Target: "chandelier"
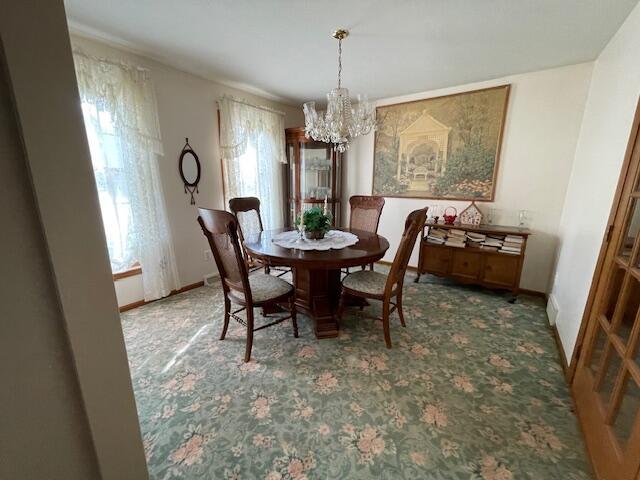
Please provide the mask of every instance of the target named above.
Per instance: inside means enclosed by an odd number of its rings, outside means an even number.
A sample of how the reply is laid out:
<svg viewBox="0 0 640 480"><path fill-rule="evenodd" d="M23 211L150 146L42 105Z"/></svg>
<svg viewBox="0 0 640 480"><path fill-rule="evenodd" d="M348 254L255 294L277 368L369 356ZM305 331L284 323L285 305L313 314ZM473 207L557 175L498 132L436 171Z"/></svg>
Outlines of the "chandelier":
<svg viewBox="0 0 640 480"><path fill-rule="evenodd" d="M327 111L316 111L315 102L311 101L304 103L303 108L305 119L305 134L307 138L311 137L315 140L333 144L336 151L345 152L349 146L351 139L368 133L376 128L375 111L374 105L369 102L366 95L358 95L356 105L352 107L349 90L341 86L342 62L342 42L349 34L348 30L338 29L332 35L338 42L338 86L327 93Z"/></svg>

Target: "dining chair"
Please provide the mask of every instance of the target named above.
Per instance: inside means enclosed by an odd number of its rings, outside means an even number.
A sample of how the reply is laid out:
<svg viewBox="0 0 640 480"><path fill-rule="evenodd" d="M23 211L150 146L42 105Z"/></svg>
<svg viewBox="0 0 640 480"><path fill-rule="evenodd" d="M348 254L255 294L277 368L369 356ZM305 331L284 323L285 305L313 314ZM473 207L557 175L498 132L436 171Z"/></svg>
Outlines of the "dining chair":
<svg viewBox="0 0 640 480"><path fill-rule="evenodd" d="M298 338L295 301L295 290L291 284L278 277L262 273L255 273L249 276L246 263L240 248L238 222L233 215L225 211L199 208L198 221L213 253L220 277L224 295L224 326L219 340L225 340L230 317L247 327L247 337L244 361L249 362L251 355L254 332L277 324L291 318L293 326L294 337ZM290 314L264 326L254 327L254 307L281 306L289 310ZM246 309L246 321L237 315ZM232 312L231 303L241 306Z"/></svg>
<svg viewBox="0 0 640 480"><path fill-rule="evenodd" d="M236 197L230 199L228 203L229 209L236 219L239 227L238 234L242 246L246 236L255 233L264 231L260 210L260 200L255 197ZM250 271L264 268L265 273L269 273L270 267L262 264L262 262L249 256L243 246L242 249L243 256Z"/></svg>
<svg viewBox="0 0 640 480"><path fill-rule="evenodd" d="M241 245L244 245L245 237L251 234L264 231L260 210L260 200L255 197L236 197L229 200L229 209L238 221L239 227L239 234ZM242 247L243 255L251 271L264 268L265 273L270 273L271 268L269 265L265 265L258 259L253 258L247 254L243 246ZM273 267L273 269L279 272L276 276L282 276L291 271L291 269L279 267Z"/></svg>
<svg viewBox="0 0 640 480"><path fill-rule="evenodd" d="M383 305L382 312L382 318L376 317L370 317L382 321L385 341L387 348L392 348L389 321L390 314L397 310L401 325L406 327L402 309L402 291L407 265L418 235L424 225L428 208L423 208L412 212L408 215L398 249L388 274L385 274L371 270L357 271L346 276L342 281L342 291L338 311L338 318L341 320L345 305L348 296L364 299L370 299L382 301Z"/></svg>
<svg viewBox="0 0 640 480"><path fill-rule="evenodd" d="M381 215L385 202L384 197L376 196L355 195L350 197L349 201L350 207L350 215L349 228L361 230L373 233L377 233L378 228ZM343 273L349 273L348 267ZM373 270L373 264L370 264L370 269ZM362 269L367 267L363 264Z"/></svg>

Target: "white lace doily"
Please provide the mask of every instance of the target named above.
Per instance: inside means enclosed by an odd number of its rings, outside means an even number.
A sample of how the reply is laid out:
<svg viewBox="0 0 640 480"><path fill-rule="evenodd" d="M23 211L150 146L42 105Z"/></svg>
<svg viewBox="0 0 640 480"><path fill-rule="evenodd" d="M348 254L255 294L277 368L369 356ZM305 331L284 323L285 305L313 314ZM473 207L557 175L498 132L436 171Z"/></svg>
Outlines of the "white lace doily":
<svg viewBox="0 0 640 480"><path fill-rule="evenodd" d="M358 237L352 233L336 230L331 230L326 233L324 238L319 240L300 239L300 234L296 231L289 231L280 233L274 236L272 240L276 245L286 248L305 250L320 250L324 251L332 249L341 249L349 246L354 245L358 242Z"/></svg>

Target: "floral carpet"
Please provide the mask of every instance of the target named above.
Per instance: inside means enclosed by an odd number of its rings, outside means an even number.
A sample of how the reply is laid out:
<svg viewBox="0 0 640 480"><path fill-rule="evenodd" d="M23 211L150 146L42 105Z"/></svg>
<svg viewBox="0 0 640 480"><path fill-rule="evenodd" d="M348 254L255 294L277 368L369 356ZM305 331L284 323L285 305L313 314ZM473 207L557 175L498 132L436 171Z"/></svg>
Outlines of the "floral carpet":
<svg viewBox="0 0 640 480"><path fill-rule="evenodd" d="M316 341L309 318L299 315L300 338L294 339L290 321L256 333L251 363L243 364L244 328L232 321L226 341L219 341L223 308L221 288L204 287L138 308L121 315L150 475L151 479L395 479L574 480L592 477L541 299L522 297L514 304L508 303L508 297L480 289L448 285L424 276L420 284L405 284L405 329L394 315L391 330L394 349L386 350L380 323L359 317L359 310L347 311L339 338Z"/></svg>

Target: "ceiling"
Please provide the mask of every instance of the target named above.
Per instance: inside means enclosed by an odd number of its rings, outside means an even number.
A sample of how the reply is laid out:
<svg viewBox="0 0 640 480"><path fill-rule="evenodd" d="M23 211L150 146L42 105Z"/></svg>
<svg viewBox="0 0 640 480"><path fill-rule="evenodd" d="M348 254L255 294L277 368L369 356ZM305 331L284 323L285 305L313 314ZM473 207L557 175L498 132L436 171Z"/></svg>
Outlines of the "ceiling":
<svg viewBox="0 0 640 480"><path fill-rule="evenodd" d="M383 98L594 60L639 0L231 0L64 0L72 31L107 40L160 61L213 80L293 104L320 99L336 84L337 41L329 36L338 27L348 28L352 34L343 42L343 84L354 94L367 92L372 99Z"/></svg>

